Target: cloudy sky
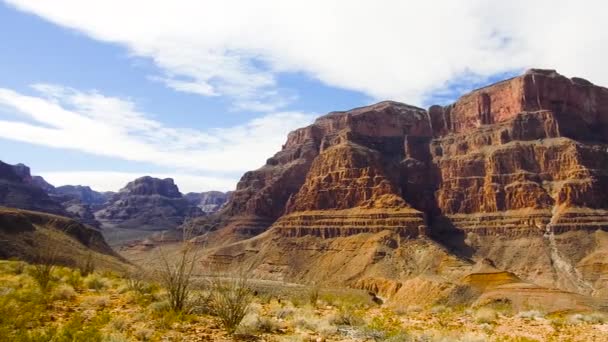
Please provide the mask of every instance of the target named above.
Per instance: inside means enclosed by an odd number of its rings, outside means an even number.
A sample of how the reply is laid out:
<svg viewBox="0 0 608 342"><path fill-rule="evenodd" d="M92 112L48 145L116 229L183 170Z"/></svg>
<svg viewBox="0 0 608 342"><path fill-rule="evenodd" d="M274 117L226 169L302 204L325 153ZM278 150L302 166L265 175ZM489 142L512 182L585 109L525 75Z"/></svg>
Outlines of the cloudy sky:
<svg viewBox="0 0 608 342"><path fill-rule="evenodd" d="M409 1L399 0L302 1L228 0L217 1L189 0L155 1L123 0L0 0L0 160L11 163L23 162L55 185L84 184L99 190L117 190L128 181L145 174L174 178L182 191L231 190L243 172L260 166L284 143L287 132L310 123L318 116L333 110L343 110L390 98L423 107L448 103L470 89L518 74L530 67L554 68L564 75L584 77L598 84L608 85L608 30L605 1L540 0L536 1L442 0Z"/></svg>

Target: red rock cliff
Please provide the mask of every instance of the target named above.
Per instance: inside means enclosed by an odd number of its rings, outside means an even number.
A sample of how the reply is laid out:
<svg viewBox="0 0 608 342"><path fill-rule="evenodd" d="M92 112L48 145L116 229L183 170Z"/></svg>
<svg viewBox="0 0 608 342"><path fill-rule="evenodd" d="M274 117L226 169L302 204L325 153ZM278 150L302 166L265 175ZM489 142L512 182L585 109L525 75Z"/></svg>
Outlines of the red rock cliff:
<svg viewBox="0 0 608 342"><path fill-rule="evenodd" d="M234 228L253 235L265 231L272 223L288 235L315 234L324 229L334 232L329 236L365 231L354 227L380 227L382 222L391 227L405 227L407 232L424 231L424 225L431 225L436 233L455 228L486 234L501 232L542 233L548 225L554 231L607 228L608 219L602 210L608 209L608 90L577 78L569 79L551 70L531 69L523 75L473 91L449 106L432 106L428 111L396 102L385 102L344 112L334 112L320 118L312 125L290 133L283 149L267 161L265 166L243 176L232 199L221 215L230 219Z"/></svg>

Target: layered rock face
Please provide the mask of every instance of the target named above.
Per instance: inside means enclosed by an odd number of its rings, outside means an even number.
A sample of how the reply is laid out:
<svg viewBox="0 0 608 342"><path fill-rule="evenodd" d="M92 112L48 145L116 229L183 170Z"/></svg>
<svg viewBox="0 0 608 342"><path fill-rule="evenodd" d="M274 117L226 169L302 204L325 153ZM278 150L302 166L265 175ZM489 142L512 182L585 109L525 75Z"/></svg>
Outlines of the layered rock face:
<svg viewBox="0 0 608 342"><path fill-rule="evenodd" d="M22 164L12 165L0 162L0 205L8 207L32 210L64 215L66 214L61 205L51 199L45 191L35 185L31 184L31 177L29 168Z"/></svg>
<svg viewBox="0 0 608 342"><path fill-rule="evenodd" d="M279 227L288 235L293 235L290 226L304 235L309 230L312 234L339 235L365 231L366 227L382 227L388 222L407 235L416 235L424 224L423 216L419 209L425 206L422 196L413 196L409 203L401 195L412 180L403 161L418 158L427 158L428 152L420 151L420 142L429 141L433 133L425 110L394 102L384 102L372 106L359 108L346 112L335 112L319 118L313 125L291 132L282 150L267 161L266 165L259 170L246 173L239 183L233 197L222 214L231 217L233 226L242 232L256 234L266 229L281 216ZM335 217L331 220L323 219L328 215ZM319 233L324 229L333 233Z"/></svg>
<svg viewBox="0 0 608 342"><path fill-rule="evenodd" d="M133 228L149 230L167 230L172 229L183 223L186 218L203 215L199 207L191 205L187 199L183 197L172 179L159 179L146 176L137 179L129 183L111 198L105 208L95 213L96 218L105 224L125 228Z"/></svg>
<svg viewBox="0 0 608 342"><path fill-rule="evenodd" d="M578 78L569 79L551 70L532 69L520 76L471 92L449 106L432 106L428 111L395 102L386 102L345 112L335 112L320 118L312 125L290 133L284 147L260 169L246 173L241 180L233 197L221 214L229 230L255 235L267 230L272 236L294 238L312 237L328 239L341 238L363 233L378 234L385 229L405 239L427 235L449 247L457 254L468 258L490 260L501 270L508 270L523 280L538 280L539 284L587 294L602 292L606 286L597 270L608 270L598 256L603 255L601 230L608 230L608 90Z"/></svg>

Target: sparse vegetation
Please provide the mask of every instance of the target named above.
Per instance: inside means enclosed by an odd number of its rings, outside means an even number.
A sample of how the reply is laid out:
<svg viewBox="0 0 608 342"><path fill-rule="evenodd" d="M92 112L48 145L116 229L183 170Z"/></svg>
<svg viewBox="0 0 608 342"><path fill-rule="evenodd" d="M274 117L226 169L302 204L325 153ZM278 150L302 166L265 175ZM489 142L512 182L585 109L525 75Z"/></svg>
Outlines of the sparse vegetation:
<svg viewBox="0 0 608 342"><path fill-rule="evenodd" d="M24 273L15 272L15 261L0 261L0 335L3 341L101 341L105 342L175 340L230 340L248 336L254 339L276 341L477 341L607 340L606 316L603 312L545 313L532 310L511 314L498 310L493 306L474 309L437 305L433 307L405 306L400 310L381 307L369 302L367 292L321 289L317 306L310 305L308 287L282 287L275 285L262 290L244 276L213 278L209 287L192 290L193 298L202 298L199 305L205 309L176 312L171 309L167 290L144 279L137 281L141 286L129 286L130 279L105 272L94 271L79 282L80 270L55 265L51 273L52 285L48 293L43 292L29 271L34 267L26 264ZM252 287L259 294L254 297Z"/></svg>

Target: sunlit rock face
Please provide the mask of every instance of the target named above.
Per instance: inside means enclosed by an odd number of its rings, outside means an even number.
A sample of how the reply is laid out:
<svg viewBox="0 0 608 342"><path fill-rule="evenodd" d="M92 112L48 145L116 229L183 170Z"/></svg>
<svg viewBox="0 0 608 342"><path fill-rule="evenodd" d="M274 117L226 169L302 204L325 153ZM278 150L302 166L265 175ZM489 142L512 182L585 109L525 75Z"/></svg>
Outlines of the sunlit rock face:
<svg viewBox="0 0 608 342"><path fill-rule="evenodd" d="M322 116L313 124L290 133L283 148L262 167L243 176L232 199L218 215L217 235L228 242L254 236L258 237L228 246L215 252L213 261L226 264L247 262L263 277L274 277L278 274L305 280L320 274L329 281L348 279L356 284L368 284L363 277L382 278L400 282L427 272L460 282L458 277L472 272L470 261L488 260L502 278L509 271L508 279L608 298L607 263L603 257L608 254L608 89L578 78L569 79L552 70L531 69L522 75L473 91L447 106L432 106L426 110L391 101ZM421 245L420 240L437 242L448 249L429 253L447 264L441 265L418 258L411 249ZM344 251L351 251L354 264L343 259ZM311 269L328 271L310 273Z"/></svg>
<svg viewBox="0 0 608 342"><path fill-rule="evenodd" d="M473 91L448 106L432 106L428 111L396 102L384 102L343 112L334 112L320 118L312 125L290 133L282 150L270 159L264 167L244 174L225 213L233 223L254 234L265 230L281 216L306 215L307 211L382 208L399 209L427 219L407 225L430 225L447 217L450 224L463 229L477 228L485 232L495 225L497 229L540 227L549 224L554 206L560 206L561 219L552 227L562 231L606 224L599 209L605 209L608 202L607 157L605 145L608 141L608 90L578 78L569 79L551 70L531 69L523 75Z"/></svg>

